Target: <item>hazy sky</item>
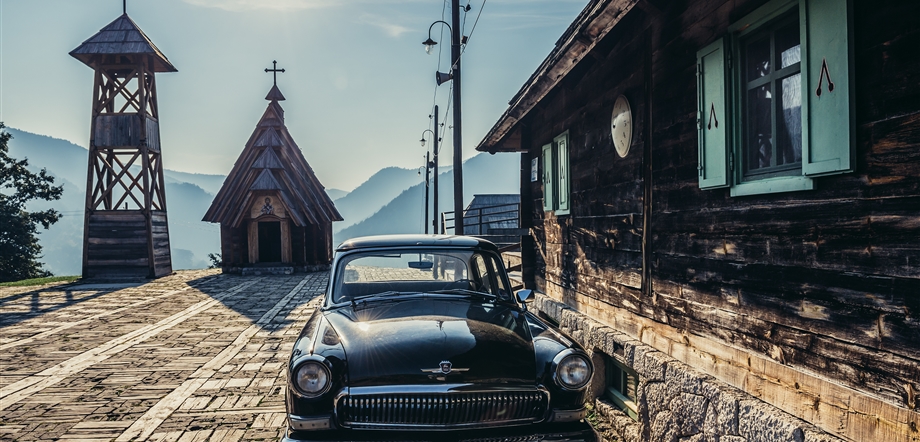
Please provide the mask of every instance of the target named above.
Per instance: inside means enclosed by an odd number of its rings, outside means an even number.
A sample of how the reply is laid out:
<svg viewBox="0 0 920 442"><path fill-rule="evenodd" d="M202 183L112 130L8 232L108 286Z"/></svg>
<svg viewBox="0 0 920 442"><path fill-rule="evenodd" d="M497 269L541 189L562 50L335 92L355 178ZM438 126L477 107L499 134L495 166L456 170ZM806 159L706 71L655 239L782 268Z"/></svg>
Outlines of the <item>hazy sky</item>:
<svg viewBox="0 0 920 442"><path fill-rule="evenodd" d="M388 166L421 167L426 149L417 142L430 123L429 116L436 99L441 111L441 121L452 121L448 112L449 82L435 88L434 74L439 64L437 49L427 56L421 42L427 38L429 25L440 18L450 23L450 1L426 0L127 0L127 13L180 71L157 74L163 156L166 168L187 172L227 174L244 146L266 106L264 98L273 81L264 71L275 59L286 72L278 76L279 87L288 100L283 102L286 124L325 187L351 190L380 168ZM122 13L121 0L0 0L0 118L7 126L64 139L86 147L89 139L92 70L67 54ZM474 148L505 109L509 100L549 53L558 38L586 4L586 0L471 0L463 29L470 38L462 60L463 158L475 155ZM440 69L446 72L450 45L446 26L442 38L437 24L431 34L443 50ZM444 133L443 165L450 162L452 133Z"/></svg>

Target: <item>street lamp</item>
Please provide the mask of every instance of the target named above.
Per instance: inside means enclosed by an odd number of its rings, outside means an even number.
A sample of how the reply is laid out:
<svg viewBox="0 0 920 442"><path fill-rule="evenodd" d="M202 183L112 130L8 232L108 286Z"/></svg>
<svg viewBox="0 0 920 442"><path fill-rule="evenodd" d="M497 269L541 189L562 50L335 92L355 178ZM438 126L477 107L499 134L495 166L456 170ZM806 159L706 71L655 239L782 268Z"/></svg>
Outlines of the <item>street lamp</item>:
<svg viewBox="0 0 920 442"><path fill-rule="evenodd" d="M453 81L453 148L454 202L454 214L455 224L454 233L460 235L464 234L463 221L463 195L462 162L461 97L461 76L460 49L461 45L460 26L460 7L459 0L451 0L452 18L452 23L448 24L442 20L434 21L429 28L428 39L423 42L427 53L431 54L431 49L438 43L431 38L431 30L435 24L441 23L447 26L451 31L451 70L449 74L436 73L436 80L438 85L449 80Z"/></svg>
<svg viewBox="0 0 920 442"><path fill-rule="evenodd" d="M431 31L434 25L438 23L441 23L448 27L449 30L452 30L451 26L443 20L439 20L434 22L430 25L429 30L428 38L423 43L426 53L430 55L432 50L434 46L438 44L436 41L432 40L431 35Z"/></svg>
<svg viewBox="0 0 920 442"><path fill-rule="evenodd" d="M425 136L425 132L431 132L431 133L433 137L435 136L434 132L430 129L425 129L422 134L420 141L421 146L424 147L426 142Z"/></svg>

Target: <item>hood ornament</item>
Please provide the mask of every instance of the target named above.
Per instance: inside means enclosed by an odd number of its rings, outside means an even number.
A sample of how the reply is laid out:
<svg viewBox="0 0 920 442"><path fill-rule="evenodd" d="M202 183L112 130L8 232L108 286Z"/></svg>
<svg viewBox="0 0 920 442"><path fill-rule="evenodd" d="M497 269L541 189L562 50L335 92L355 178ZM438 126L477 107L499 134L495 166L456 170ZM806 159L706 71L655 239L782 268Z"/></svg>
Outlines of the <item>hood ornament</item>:
<svg viewBox="0 0 920 442"><path fill-rule="evenodd" d="M450 374L454 372L466 372L470 370L467 368L453 368L452 363L448 360L440 361L439 368L431 369L422 369L423 372L428 373L438 374L445 375Z"/></svg>

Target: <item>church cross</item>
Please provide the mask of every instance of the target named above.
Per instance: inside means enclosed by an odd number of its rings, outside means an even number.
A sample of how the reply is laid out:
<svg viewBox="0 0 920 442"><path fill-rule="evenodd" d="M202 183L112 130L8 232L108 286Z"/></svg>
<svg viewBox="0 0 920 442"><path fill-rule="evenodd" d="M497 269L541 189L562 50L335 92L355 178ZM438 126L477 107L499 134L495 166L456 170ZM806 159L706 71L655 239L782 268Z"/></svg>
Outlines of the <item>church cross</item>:
<svg viewBox="0 0 920 442"><path fill-rule="evenodd" d="M277 61L273 61L273 68L271 69L266 68L265 71L266 73L271 72L273 73L273 78L274 84L276 87L277 83L277 73L280 72L284 73L286 69L277 69Z"/></svg>

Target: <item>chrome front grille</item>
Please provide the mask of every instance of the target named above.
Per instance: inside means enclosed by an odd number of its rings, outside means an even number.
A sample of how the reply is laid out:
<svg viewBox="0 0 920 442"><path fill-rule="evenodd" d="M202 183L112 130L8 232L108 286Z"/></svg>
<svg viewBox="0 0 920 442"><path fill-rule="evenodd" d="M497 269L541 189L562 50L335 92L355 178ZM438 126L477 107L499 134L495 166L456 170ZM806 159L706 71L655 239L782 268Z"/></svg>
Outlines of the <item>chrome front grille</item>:
<svg viewBox="0 0 920 442"><path fill-rule="evenodd" d="M336 416L341 425L348 428L369 428L442 429L538 422L543 419L547 406L547 397L542 391L522 391L451 392L433 393L395 393L353 394L342 396L336 405Z"/></svg>

